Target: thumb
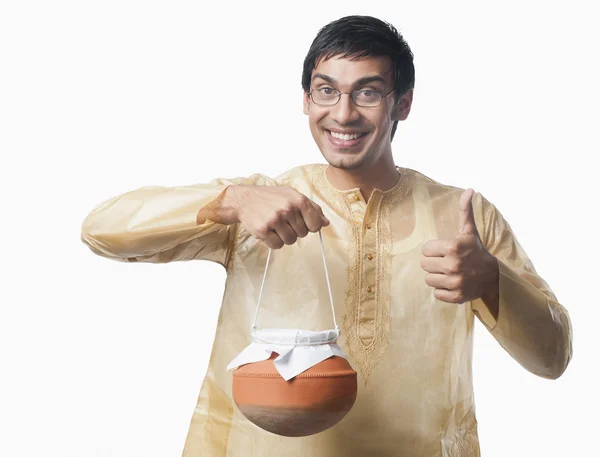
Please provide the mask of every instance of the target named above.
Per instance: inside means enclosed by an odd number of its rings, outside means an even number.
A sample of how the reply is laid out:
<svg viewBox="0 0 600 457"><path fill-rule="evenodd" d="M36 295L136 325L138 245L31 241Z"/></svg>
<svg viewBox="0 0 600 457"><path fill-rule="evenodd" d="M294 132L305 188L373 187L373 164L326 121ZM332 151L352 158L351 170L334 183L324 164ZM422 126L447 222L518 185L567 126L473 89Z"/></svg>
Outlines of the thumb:
<svg viewBox="0 0 600 457"><path fill-rule="evenodd" d="M459 235L466 234L473 234L479 236L475 221L472 203L472 198L474 194L474 190L469 188L462 193L459 203L459 224L458 231Z"/></svg>
<svg viewBox="0 0 600 457"><path fill-rule="evenodd" d="M325 215L321 206L313 202L312 203L313 207L316 209L322 221L324 227L330 224L330 222L328 218Z"/></svg>

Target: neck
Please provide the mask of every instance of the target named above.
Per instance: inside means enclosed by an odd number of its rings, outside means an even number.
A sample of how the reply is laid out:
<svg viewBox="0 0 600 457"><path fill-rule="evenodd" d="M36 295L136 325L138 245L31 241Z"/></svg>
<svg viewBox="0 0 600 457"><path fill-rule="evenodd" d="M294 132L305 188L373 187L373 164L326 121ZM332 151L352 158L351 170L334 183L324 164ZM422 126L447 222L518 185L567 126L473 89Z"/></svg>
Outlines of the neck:
<svg viewBox="0 0 600 457"><path fill-rule="evenodd" d="M399 174L392 157L390 153L384 160L355 169L348 169L338 168L329 165L326 171L326 175L330 183L336 188L340 190L346 190L359 188L366 202L375 188L386 191L394 187L398 182L399 178Z"/></svg>

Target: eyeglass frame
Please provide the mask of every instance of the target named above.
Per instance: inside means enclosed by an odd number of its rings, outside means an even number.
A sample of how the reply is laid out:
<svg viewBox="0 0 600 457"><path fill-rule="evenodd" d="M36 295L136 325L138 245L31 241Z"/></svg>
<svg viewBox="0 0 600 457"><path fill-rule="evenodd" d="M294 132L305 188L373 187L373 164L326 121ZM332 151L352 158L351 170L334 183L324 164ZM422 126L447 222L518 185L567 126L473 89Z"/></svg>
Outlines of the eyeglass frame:
<svg viewBox="0 0 600 457"><path fill-rule="evenodd" d="M307 93L307 94L312 102L319 106L334 106L338 104L341 99L341 96L345 94L349 95L353 103L357 106L364 108L373 108L381 106L381 101L386 98L391 94L396 91L396 88L384 95L377 91L372 89L372 91L380 94L381 98L378 105L374 105L370 106L359 105L354 99L353 94L364 90L366 89L358 89L354 91L350 92L342 92L336 89L331 88L338 93L337 101L332 104L322 104L315 102L312 96L313 88L311 88Z"/></svg>

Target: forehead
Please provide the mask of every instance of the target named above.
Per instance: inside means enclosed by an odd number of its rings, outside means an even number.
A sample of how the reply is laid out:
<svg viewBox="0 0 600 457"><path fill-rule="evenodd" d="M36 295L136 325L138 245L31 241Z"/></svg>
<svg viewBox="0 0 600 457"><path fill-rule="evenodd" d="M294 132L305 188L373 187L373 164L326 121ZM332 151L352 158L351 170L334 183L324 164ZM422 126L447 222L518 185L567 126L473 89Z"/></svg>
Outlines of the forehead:
<svg viewBox="0 0 600 457"><path fill-rule="evenodd" d="M389 87L393 87L393 78L391 62L390 58L386 56L369 57L365 57L358 59L352 59L349 57L338 57L340 56L327 59L319 59L312 72L311 80L314 80L316 74L321 74L326 75L335 80L341 86L345 85L350 86L360 79L377 76L383 77Z"/></svg>

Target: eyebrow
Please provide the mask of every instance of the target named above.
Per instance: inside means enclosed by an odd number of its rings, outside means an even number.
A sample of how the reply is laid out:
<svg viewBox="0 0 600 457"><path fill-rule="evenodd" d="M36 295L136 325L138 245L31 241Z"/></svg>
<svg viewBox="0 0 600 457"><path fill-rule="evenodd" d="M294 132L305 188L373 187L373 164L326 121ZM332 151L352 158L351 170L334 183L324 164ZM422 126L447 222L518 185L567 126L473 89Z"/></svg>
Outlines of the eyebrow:
<svg viewBox="0 0 600 457"><path fill-rule="evenodd" d="M373 82L380 82L387 85L387 81L381 76L377 75L375 76L370 76L361 78L354 82L353 86L361 86ZM338 82L333 78L327 75L320 73L315 73L312 79L314 82L314 79L319 78L324 80L332 84L337 84Z"/></svg>

